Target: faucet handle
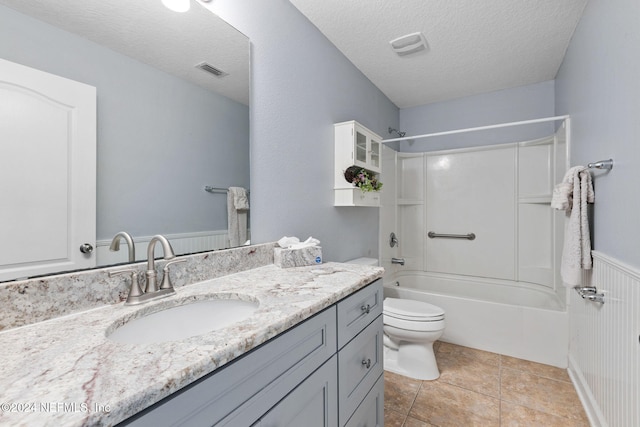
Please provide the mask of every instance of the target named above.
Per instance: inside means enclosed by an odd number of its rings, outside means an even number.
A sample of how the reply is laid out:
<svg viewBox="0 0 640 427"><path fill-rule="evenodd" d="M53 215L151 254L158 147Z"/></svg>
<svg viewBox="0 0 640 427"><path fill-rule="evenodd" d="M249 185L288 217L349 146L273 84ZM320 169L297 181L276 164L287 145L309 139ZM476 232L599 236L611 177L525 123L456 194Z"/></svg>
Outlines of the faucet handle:
<svg viewBox="0 0 640 427"><path fill-rule="evenodd" d="M138 299L144 294L138 282L138 271L133 269L124 269L126 270L110 271L109 273L109 277L113 277L119 275L130 273L131 275L131 285L127 299L125 304L129 304Z"/></svg>
<svg viewBox="0 0 640 427"><path fill-rule="evenodd" d="M186 262L186 259L181 259L176 260L168 262L167 262L163 268L163 278L162 283L160 287L161 291L163 289L173 289L173 285L171 283L169 273L169 267L174 264L185 262Z"/></svg>

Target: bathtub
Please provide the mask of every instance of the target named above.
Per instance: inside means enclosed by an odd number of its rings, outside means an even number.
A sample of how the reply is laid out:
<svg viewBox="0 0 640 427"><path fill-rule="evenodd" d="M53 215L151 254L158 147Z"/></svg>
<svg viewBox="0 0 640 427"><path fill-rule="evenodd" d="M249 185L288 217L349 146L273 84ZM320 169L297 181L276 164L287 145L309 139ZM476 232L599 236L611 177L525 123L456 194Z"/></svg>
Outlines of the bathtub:
<svg viewBox="0 0 640 427"><path fill-rule="evenodd" d="M562 303L555 294L526 286L473 278L441 276L417 272L412 274L405 273L385 278L384 289L384 296L422 301L437 305L445 310L446 325L442 341L542 363L564 368L568 366L568 351L569 335L568 314Z"/></svg>

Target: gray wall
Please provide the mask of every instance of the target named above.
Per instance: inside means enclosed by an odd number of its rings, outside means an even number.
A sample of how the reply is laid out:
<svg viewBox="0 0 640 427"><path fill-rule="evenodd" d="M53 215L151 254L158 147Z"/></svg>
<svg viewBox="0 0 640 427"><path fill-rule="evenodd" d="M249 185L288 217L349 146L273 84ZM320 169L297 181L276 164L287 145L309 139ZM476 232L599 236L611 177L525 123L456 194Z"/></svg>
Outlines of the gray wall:
<svg viewBox="0 0 640 427"><path fill-rule="evenodd" d="M556 111L560 114L572 114L572 142L571 165L579 165L611 157L615 163L613 170L608 173L594 171L594 183L596 198L593 215L593 248L636 268L640 268L640 100L640 25L640 3L636 0L590 0L575 32L556 80Z"/></svg>
<svg viewBox="0 0 640 427"><path fill-rule="evenodd" d="M398 125L398 109L327 40L317 29L286 0L240 0L214 4L218 14L250 38L252 46L251 140L252 238L255 242L274 241L285 235L303 238L312 235L322 241L324 260L342 261L356 256L369 255L377 256L379 212L377 208L333 207L333 123L354 119L384 137L387 127Z"/></svg>
<svg viewBox="0 0 640 427"><path fill-rule="evenodd" d="M496 124L550 117L554 116L554 81L540 83L440 102L400 110L400 130L407 132L407 135L417 135ZM554 123L528 125L421 139L401 143L399 151L418 152L532 140L554 134Z"/></svg>
<svg viewBox="0 0 640 427"><path fill-rule="evenodd" d="M123 229L136 236L145 235L227 229L226 196L204 193L203 185L249 187L249 111L248 107L152 68L79 37L0 6L0 57L97 87L98 130L97 137L97 239L106 239Z"/></svg>

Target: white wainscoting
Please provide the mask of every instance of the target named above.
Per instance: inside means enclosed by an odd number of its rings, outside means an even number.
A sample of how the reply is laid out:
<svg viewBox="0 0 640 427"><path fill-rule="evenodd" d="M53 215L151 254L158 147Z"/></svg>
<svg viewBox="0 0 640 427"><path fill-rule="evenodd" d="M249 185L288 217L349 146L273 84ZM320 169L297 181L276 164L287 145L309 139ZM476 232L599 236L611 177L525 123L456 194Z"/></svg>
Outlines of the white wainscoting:
<svg viewBox="0 0 640 427"><path fill-rule="evenodd" d="M227 230L211 230L213 231L173 234L166 234L164 235L170 242L176 254L182 254L221 249L229 247L229 242ZM109 265L128 261L128 253L126 243L121 239L120 251L114 252L108 250L112 240L98 240L96 246L96 253L97 265ZM135 245L136 261L143 261L147 259L147 247L149 242L153 236L132 236ZM162 256L161 249L156 249L156 256Z"/></svg>
<svg viewBox="0 0 640 427"><path fill-rule="evenodd" d="M592 274L584 274L584 284L594 286L605 295L605 301L603 305L582 299L576 292L571 291L570 304L570 329L569 372L580 395L593 426L630 427L640 427L640 272L604 254L593 251L594 265Z"/></svg>

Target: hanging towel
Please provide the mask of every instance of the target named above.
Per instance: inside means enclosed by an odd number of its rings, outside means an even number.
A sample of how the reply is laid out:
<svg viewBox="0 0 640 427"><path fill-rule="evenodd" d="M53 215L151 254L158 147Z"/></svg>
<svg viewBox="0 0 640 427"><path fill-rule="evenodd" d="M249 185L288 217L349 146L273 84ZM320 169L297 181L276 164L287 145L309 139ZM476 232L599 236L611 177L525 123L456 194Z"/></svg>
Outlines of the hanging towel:
<svg viewBox="0 0 640 427"><path fill-rule="evenodd" d="M594 203L594 194L590 171L585 166L577 166L569 169L565 175L563 182L555 186L552 198L551 207L560 210L565 210L568 218L565 229L564 243L561 266L561 274L564 284L572 287L581 284L582 270L592 269L591 246L587 208L587 203Z"/></svg>
<svg viewBox="0 0 640 427"><path fill-rule="evenodd" d="M230 247L235 247L245 243L247 240L247 216L249 208L249 203L246 189L239 187L229 187L227 195L228 228L228 232Z"/></svg>
<svg viewBox="0 0 640 427"><path fill-rule="evenodd" d="M248 193L246 189L241 187L229 187L229 192L233 194L234 201L233 199L234 206L236 210L249 210L249 206Z"/></svg>

